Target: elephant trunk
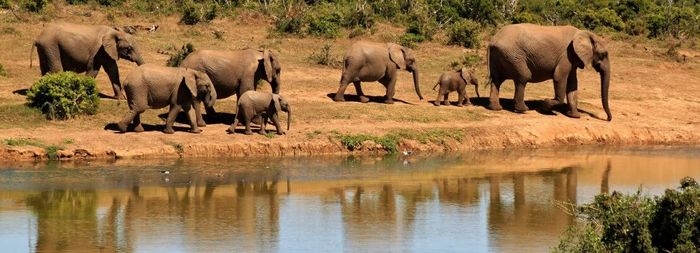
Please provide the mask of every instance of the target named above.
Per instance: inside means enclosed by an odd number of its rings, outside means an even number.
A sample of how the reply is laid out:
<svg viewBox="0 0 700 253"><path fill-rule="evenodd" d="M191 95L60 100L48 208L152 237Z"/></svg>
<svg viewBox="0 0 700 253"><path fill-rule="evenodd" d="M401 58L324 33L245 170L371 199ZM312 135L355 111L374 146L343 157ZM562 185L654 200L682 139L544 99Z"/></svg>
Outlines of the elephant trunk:
<svg viewBox="0 0 700 253"><path fill-rule="evenodd" d="M423 96L421 95L419 83L419 72L417 68L413 68L412 70L414 83L416 93L421 101L422 99L423 101Z"/></svg>
<svg viewBox="0 0 700 253"><path fill-rule="evenodd" d="M292 117L291 114L292 114L291 111L291 107L288 106L287 111L287 116L288 114L287 121L287 130L291 129L290 128L291 118Z"/></svg>
<svg viewBox="0 0 700 253"><path fill-rule="evenodd" d="M146 64L145 63L141 56L139 55L141 54L136 54L136 56L134 60L135 63L139 66L144 65L142 64Z"/></svg>
<svg viewBox="0 0 700 253"><path fill-rule="evenodd" d="M601 80L601 98L603 107L607 115L607 121L611 121L612 119L612 115L609 108L608 99L608 94L610 83L610 65L608 60L606 60L600 72Z"/></svg>
<svg viewBox="0 0 700 253"><path fill-rule="evenodd" d="M209 93L204 101L207 108L212 108L214 105L217 99L217 94L215 89L212 84L209 88Z"/></svg>
<svg viewBox="0 0 700 253"><path fill-rule="evenodd" d="M279 94L280 88L280 78L279 73L272 78L272 79L270 83L272 90L273 93L275 94Z"/></svg>

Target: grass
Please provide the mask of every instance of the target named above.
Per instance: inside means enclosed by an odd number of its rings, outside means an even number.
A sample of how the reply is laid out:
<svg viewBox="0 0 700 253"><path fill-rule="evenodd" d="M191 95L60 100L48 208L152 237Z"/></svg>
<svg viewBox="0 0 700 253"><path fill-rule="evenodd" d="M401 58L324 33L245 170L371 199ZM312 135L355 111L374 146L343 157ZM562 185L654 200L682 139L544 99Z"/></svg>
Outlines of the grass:
<svg viewBox="0 0 700 253"><path fill-rule="evenodd" d="M66 149L61 145L48 145L39 140L31 138L9 138L3 140L3 144L14 147L29 146L43 148L50 161L51 160L58 160L58 151ZM72 140L64 140L62 144L73 144Z"/></svg>
<svg viewBox="0 0 700 253"><path fill-rule="evenodd" d="M321 134L322 134L322 131L320 130L315 130L312 132L308 132L306 133L306 137L309 139L313 139L315 138Z"/></svg>
<svg viewBox="0 0 700 253"><path fill-rule="evenodd" d="M166 142L166 144L172 146L178 155L182 156L184 152L184 145L180 143L174 142Z"/></svg>
<svg viewBox="0 0 700 253"><path fill-rule="evenodd" d="M402 140L415 140L424 144L431 143L442 143L450 139L458 141L462 140L465 134L461 129L437 129L423 130L401 129L393 130L386 134L381 136L378 136L366 134L337 134L336 138L340 141L343 146L352 151L357 149L361 146L363 142L371 141L382 146L384 150L390 153L395 153L399 151L399 145Z"/></svg>

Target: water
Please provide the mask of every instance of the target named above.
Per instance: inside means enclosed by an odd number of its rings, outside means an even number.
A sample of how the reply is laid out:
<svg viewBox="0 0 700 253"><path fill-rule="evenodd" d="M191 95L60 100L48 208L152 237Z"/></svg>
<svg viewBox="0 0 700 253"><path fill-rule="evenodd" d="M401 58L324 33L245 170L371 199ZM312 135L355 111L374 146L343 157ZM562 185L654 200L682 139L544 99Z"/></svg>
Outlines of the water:
<svg viewBox="0 0 700 253"><path fill-rule="evenodd" d="M0 206L0 252L339 252L546 252L557 243L562 231L574 221L556 203L585 203L602 191L633 192L640 189L651 194L659 194L667 187L677 187L682 176L691 176L700 180L700 148L603 150L590 149L480 152L436 156L342 157L326 157L271 159L211 159L161 160L50 164L22 164L0 165Z"/></svg>

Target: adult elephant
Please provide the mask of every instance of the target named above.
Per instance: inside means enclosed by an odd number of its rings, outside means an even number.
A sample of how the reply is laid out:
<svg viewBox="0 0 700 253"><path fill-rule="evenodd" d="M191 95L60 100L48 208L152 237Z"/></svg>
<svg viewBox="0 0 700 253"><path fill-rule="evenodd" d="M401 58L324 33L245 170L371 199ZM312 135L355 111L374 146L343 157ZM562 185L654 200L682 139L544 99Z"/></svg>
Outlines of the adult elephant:
<svg viewBox="0 0 700 253"><path fill-rule="evenodd" d="M360 41L353 44L347 52L344 58L344 66L339 88L334 97L334 101L344 101L344 92L350 82L354 84L358 96L363 103L370 102L361 90L361 82L370 82L377 81L384 85L387 90L385 99L385 103L389 104L393 104L393 98L395 91L395 87L399 70L406 70L413 73L415 92L422 101L423 98L420 91L419 82L419 72L417 67L415 58L410 49L391 43L382 43L364 42Z"/></svg>
<svg viewBox="0 0 700 253"><path fill-rule="evenodd" d="M502 83L509 78L515 82L515 112L524 112L528 110L524 102L524 95L525 87L528 82L541 82L553 78L555 95L554 100L545 101L548 107L564 103L565 97L568 103L569 109L566 115L573 118L579 118L580 114L577 109L577 95L578 85L576 69L591 66L600 74L601 82L601 94L602 104L607 116L607 120L611 121L612 117L608 103L608 93L610 82L611 68L607 51L604 40L598 36L588 31L580 30L571 26L542 26L530 24L517 24L505 26L493 36L488 47L488 64L491 82L491 88L489 109L498 110L502 108L499 102L499 90Z"/></svg>
<svg viewBox="0 0 700 253"><path fill-rule="evenodd" d="M36 39L33 45L37 50L42 75L64 71L72 71L78 73L86 72L87 76L96 77L101 67L108 75L114 91L114 97L120 100L124 96L121 91L121 87L117 60L123 58L141 65L144 63L133 37L119 29L102 25L53 24L49 24ZM30 68L32 66L30 54Z"/></svg>
<svg viewBox="0 0 700 253"><path fill-rule="evenodd" d="M280 82L281 66L279 61L271 50L243 49L245 50L226 51L204 50L197 50L186 57L180 66L201 71L205 73L209 76L215 87L218 99L223 99L236 94L238 99L244 92L257 89L257 85L260 80L265 80L271 85L273 93L278 94L281 86ZM197 122L199 126L205 126L206 124L203 119L200 106L195 106L195 111L197 115ZM207 113L214 113L213 107L207 107Z"/></svg>

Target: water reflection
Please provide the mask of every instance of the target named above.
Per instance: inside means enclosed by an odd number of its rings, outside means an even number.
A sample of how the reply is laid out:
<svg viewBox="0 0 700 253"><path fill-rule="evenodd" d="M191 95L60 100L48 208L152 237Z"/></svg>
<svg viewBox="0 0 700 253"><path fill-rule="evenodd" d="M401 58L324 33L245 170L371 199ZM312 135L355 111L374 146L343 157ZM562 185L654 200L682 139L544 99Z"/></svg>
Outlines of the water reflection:
<svg viewBox="0 0 700 253"><path fill-rule="evenodd" d="M578 203L588 201L595 193L615 190L632 191L641 185L653 193L675 185L682 176L700 177L700 158L686 150L657 153L620 151L560 152L480 153L434 157L334 158L278 159L263 162L254 160L156 161L145 167L142 162L114 164L64 164L50 169L41 165L15 165L0 172L0 242L13 252L97 252L218 252L222 251L271 252L309 251L386 252L545 251L556 242L563 229L574 220L554 206L555 201Z"/></svg>

